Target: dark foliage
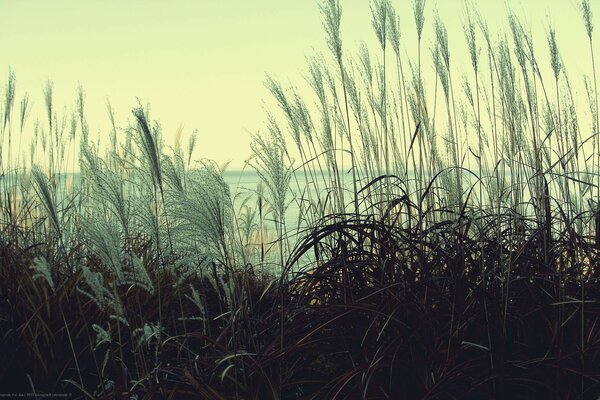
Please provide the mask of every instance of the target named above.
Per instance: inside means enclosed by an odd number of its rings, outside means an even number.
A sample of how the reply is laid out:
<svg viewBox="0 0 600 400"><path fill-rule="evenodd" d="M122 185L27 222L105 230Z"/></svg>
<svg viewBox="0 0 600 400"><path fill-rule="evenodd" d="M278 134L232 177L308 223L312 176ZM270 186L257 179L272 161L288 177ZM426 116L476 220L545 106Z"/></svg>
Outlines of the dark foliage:
<svg viewBox="0 0 600 400"><path fill-rule="evenodd" d="M30 268L33 258L44 251L44 244L22 248L3 239L0 250L1 352L0 386L4 392L83 393L96 398L159 398L256 399L273 398L292 399L325 398L347 399L546 398L594 398L600 394L599 250L593 238L576 236L573 231L553 232L521 216L429 210L432 224L420 223L409 210L415 206L406 198L391 202L393 207L383 214L331 216L300 241L280 278L257 277L250 267L227 272L218 264L202 275L191 275L183 284L175 285L175 277L161 270L150 241L141 241L135 250L144 261L155 285L161 284L162 300L135 286L113 285L124 306L125 326L76 290L82 272L54 275L55 291L34 276ZM162 306L164 332L139 345L136 332L157 317ZM90 270L104 271L98 260L74 245L69 264L75 265L85 259ZM98 345L92 324L118 326L119 337ZM203 318L190 319L199 312L188 295L189 284L195 286L206 311ZM299 260L309 252L318 261L295 272Z"/></svg>

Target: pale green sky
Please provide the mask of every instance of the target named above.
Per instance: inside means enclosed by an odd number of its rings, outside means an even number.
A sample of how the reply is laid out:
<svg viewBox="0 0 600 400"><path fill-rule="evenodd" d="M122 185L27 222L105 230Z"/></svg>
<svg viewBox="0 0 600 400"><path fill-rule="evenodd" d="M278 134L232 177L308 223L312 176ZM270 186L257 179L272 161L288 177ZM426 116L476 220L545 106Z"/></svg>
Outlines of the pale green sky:
<svg viewBox="0 0 600 400"><path fill-rule="evenodd" d="M57 106L73 109L78 84L86 90L88 119L92 140L101 132L107 133L106 98L110 99L119 125L124 126L137 97L152 106L152 116L162 123L166 144L172 145L174 133L181 123L187 135L196 127L200 135L197 156L223 161L232 160L232 168L240 168L250 152L248 131L262 130L264 120L263 103L269 99L263 84L266 73L301 87L306 57L326 49L317 2L312 0L103 0L0 0L0 73L5 77L11 66L17 75L17 100L27 91L35 104L28 125L32 130L34 119L43 112L42 90L47 79L53 79ZM546 27L550 21L556 28L560 49L577 91L583 97L582 74L591 74L587 43L576 0L483 0L475 2L495 33L506 28L506 8L511 7L532 29L542 63L547 60ZM461 60L468 60L462 27L464 2L460 0L428 0L424 42L428 46L432 39L433 10L437 8L448 29L454 68L462 75ZM344 44L347 50L355 50L360 40L373 41L368 0L341 0L343 11L342 27ZM414 57L416 40L410 0L391 0L401 18L403 47L408 55ZM596 23L600 14L600 1L594 0L592 4Z"/></svg>

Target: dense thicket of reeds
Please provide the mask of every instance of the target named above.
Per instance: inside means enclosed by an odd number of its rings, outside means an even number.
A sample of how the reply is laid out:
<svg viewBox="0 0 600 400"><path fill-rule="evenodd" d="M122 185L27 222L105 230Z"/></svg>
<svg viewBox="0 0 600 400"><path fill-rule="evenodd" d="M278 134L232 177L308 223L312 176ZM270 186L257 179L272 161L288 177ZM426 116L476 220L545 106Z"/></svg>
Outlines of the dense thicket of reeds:
<svg viewBox="0 0 600 400"><path fill-rule="evenodd" d="M580 2L593 68L586 80L587 109L578 109L552 27L543 41L551 56L538 58L532 34L510 13L507 31L496 37L471 7L459 38L466 38L472 70L462 78L450 64L449 35L440 16L433 19L435 43L424 52L425 0L412 1L419 49L412 59L404 54L398 15L388 0L372 1L372 23L379 47L373 50L362 47L356 57L348 56L340 38L341 8L337 0L324 0L320 4L330 55L310 58L306 78L308 92L286 87L271 77L265 83L279 107L269 115L267 131L254 137L249 165L262 180L258 188L233 194L223 176L224 169L209 161L194 161L196 133L185 143L179 131L174 149L164 146L160 125L149 117L148 107L136 106L126 128L119 128L108 103L111 127L106 144L93 143L86 119L84 90L79 89L73 113L61 116L54 105L52 82L43 89L46 119L29 124L30 97L17 101L15 75L10 71L1 108L0 214L0 393L76 394L85 398L326 399L595 398L600 395L600 146L592 12L588 0ZM434 82L425 81L425 64L435 69ZM291 206L298 211L297 221L287 218ZM579 122L587 114L591 123Z"/></svg>

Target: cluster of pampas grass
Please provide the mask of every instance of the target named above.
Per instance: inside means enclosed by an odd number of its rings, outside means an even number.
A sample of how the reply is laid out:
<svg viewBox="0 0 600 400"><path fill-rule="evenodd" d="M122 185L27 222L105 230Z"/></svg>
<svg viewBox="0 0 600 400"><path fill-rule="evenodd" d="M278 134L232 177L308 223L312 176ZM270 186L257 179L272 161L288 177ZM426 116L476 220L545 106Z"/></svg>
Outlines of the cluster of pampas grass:
<svg viewBox="0 0 600 400"><path fill-rule="evenodd" d="M268 114L267 134L255 134L248 163L262 181L257 188L232 194L222 167L209 160L194 161L197 133L191 133L186 145L179 130L174 148L165 147L161 127L150 115L149 107L137 105L124 128L118 128L111 105L106 104L111 125L108 148L91 140L85 112L85 93L80 87L72 115L58 115L51 81L44 88L45 121L28 126L29 96L17 103L16 76L10 71L1 108L0 156L0 352L7 361L0 366L0 387L3 392L47 394L76 393L83 398L330 399L559 398L567 400L600 396L600 156L600 142L592 12L589 0L579 2L593 69L585 83L591 126L581 124L569 77L552 26L544 39L551 58L537 59L531 33L509 12L507 33L496 38L474 8L468 8L462 36L466 42L471 73L458 83L449 41L454 39L439 15L433 18L434 39L428 53L422 49L427 10L424 0L412 1L418 51L413 59L404 56L399 16L389 0L372 0L371 21L377 41L374 52L362 45L355 57L342 45L342 8L338 0L322 0L320 10L330 55L309 58L306 93L268 77L266 86L278 106ZM29 160L48 159L47 164L26 168L14 151L15 134L32 131ZM434 82L425 82L425 66L432 66ZM295 222L287 219L292 207L299 211ZM67 174L78 161L80 174ZM553 81L542 79L547 69Z"/></svg>

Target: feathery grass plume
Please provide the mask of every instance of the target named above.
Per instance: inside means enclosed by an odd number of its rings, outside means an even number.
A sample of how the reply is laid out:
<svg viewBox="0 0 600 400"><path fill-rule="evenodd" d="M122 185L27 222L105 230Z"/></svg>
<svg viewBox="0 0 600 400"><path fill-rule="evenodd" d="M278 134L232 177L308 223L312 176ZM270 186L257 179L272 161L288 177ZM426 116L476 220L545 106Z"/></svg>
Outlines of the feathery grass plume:
<svg viewBox="0 0 600 400"><path fill-rule="evenodd" d="M205 319L207 314L205 306L202 301L199 294L197 289L195 288L193 284L190 284L190 287L191 295L185 295L185 297L191 301L197 308L200 313L200 319L204 320Z"/></svg>
<svg viewBox="0 0 600 400"><path fill-rule="evenodd" d="M154 200L152 209L149 215L153 234L156 241L162 264L164 265L164 254L162 254L160 228L165 228L170 252L173 252L173 243L170 223L168 217L163 184L161 164L161 146L159 146L159 128L158 124L151 130L146 113L143 108L140 106L132 110L138 126L134 129L138 133L137 142L143 156L141 160L143 166L145 167L152 182L153 196ZM161 211L164 218L164 224L159 220ZM162 309L160 306L159 310L162 314ZM161 316L158 321L163 321ZM159 290L159 298L161 297Z"/></svg>
<svg viewBox="0 0 600 400"><path fill-rule="evenodd" d="M32 279L43 278L48 284L53 291L55 290L54 282L52 276L51 267L47 260L43 257L36 257L33 261L31 268L35 273L32 277Z"/></svg>
<svg viewBox="0 0 600 400"><path fill-rule="evenodd" d="M323 18L323 26L325 30L327 38L327 44L338 63L341 62L342 56L342 46L340 30L341 18L342 10L338 0L323 0L319 5L320 10Z"/></svg>
<svg viewBox="0 0 600 400"><path fill-rule="evenodd" d="M313 57L308 57L308 66L309 74L307 78L307 81L322 105L326 104L326 95L324 83L323 73L322 69L325 68L321 65L326 62L321 58Z"/></svg>
<svg viewBox="0 0 600 400"><path fill-rule="evenodd" d="M270 137L266 139L254 134L251 146L254 156L253 162L250 164L257 173L266 187L268 195L267 199L271 203L273 212L273 217L277 234L280 264L283 266L284 254L284 248L287 242L284 242L284 235L286 230L285 219L285 214L288 204L286 199L292 174L292 167L285 164L285 146L279 132L271 130Z"/></svg>
<svg viewBox="0 0 600 400"><path fill-rule="evenodd" d="M559 52L556 40L556 34L554 28L550 27L547 37L550 54L550 64L555 78L556 112L557 123L556 126L558 135L557 136L557 144L559 151L559 157L563 160L567 156L566 130L563 126L563 119L561 111L561 101L559 89L559 80L563 67L562 59ZM570 196L569 191L569 184L568 180L561 180L559 183L563 191L564 200L569 204L569 200ZM565 172L566 164L562 160L560 163L564 173Z"/></svg>
<svg viewBox="0 0 600 400"><path fill-rule="evenodd" d="M413 0L413 13L419 41L421 40L425 19L425 13L424 15L425 7L425 0Z"/></svg>
<svg viewBox="0 0 600 400"><path fill-rule="evenodd" d="M142 328L138 328L133 331L133 335L137 337L137 346L140 347L146 345L149 349L153 341L157 347L162 343L161 336L165 334L165 328L158 323L146 323Z"/></svg>
<svg viewBox="0 0 600 400"><path fill-rule="evenodd" d="M526 46L522 27L516 16L512 12L509 15L509 26L510 26L513 39L514 47L514 53L520 66L525 69L526 61L526 54L527 46Z"/></svg>
<svg viewBox="0 0 600 400"><path fill-rule="evenodd" d="M388 18L387 24L386 24L388 32L387 33L387 37L390 41L394 52L399 57L400 49L400 39L401 35L400 22L400 18L392 4L388 0L386 14Z"/></svg>
<svg viewBox="0 0 600 400"><path fill-rule="evenodd" d="M110 331L105 330L100 326L96 324L92 324L92 328L96 333L96 339L95 350L99 347L104 344L108 344L112 343L112 338L110 332Z"/></svg>
<svg viewBox="0 0 600 400"><path fill-rule="evenodd" d="M301 97L299 96L297 92L293 92L293 113L297 122L298 126L301 130L305 138L309 143L313 144L313 125L310 114L308 108Z"/></svg>
<svg viewBox="0 0 600 400"><path fill-rule="evenodd" d="M9 68L8 79L6 86L4 102L3 113L3 132L10 123L13 109L14 105L16 82L16 78L13 70Z"/></svg>
<svg viewBox="0 0 600 400"><path fill-rule="evenodd" d="M120 243L120 233L114 225L108 221L105 220L101 217L97 216L84 221L83 227L88 243L89 248L100 258L104 267L114 275L117 284L121 284L125 282L122 265Z"/></svg>
<svg viewBox="0 0 600 400"><path fill-rule="evenodd" d="M581 12L584 23L588 37L591 41L594 26L592 20L592 13L590 4L590 0L581 0L580 7Z"/></svg>
<svg viewBox="0 0 600 400"><path fill-rule="evenodd" d="M388 13L390 6L389 0L374 0L371 4L371 22L380 45L382 53L382 64L378 70L377 76L380 90L379 99L376 109L380 119L381 131L379 140L382 154L385 165L385 173L389 176L390 170L390 139L388 130L387 79L386 75L387 71L386 53L387 37L388 30L387 26L388 18ZM380 171L384 169L379 168Z"/></svg>
<svg viewBox="0 0 600 400"><path fill-rule="evenodd" d="M552 70L554 74L555 79L558 80L562 67L562 63L561 59L556 40L556 33L554 28L550 27L547 35L547 39L550 53L550 62Z"/></svg>
<svg viewBox="0 0 600 400"><path fill-rule="evenodd" d="M250 260L255 259L260 261L260 257L254 257L254 250L256 252L261 243L259 231L263 228L258 223L258 210L247 204L247 202L257 194L253 193L243 200L238 212L237 213L237 223L241 238L246 260Z"/></svg>
<svg viewBox="0 0 600 400"><path fill-rule="evenodd" d="M572 164L572 170L579 173L580 167L578 162L580 157L580 144L582 140L580 132L579 121L575 104L575 100L572 88L573 86L568 74L565 71L564 77L565 79L568 96L565 100L565 124L570 134L572 158L571 156Z"/></svg>
<svg viewBox="0 0 600 400"><path fill-rule="evenodd" d="M257 135L253 135L253 141L251 145L255 158L255 162L251 164L261 178L266 186L269 193L269 197L273 207L274 217L278 225L282 223L284 219L284 214L287 207L286 198L291 177L291 166L286 166L284 157L285 149L280 137L276 136L275 132L271 131L270 138L266 139ZM279 225L278 229L282 229Z"/></svg>
<svg viewBox="0 0 600 400"><path fill-rule="evenodd" d="M424 93L424 88L422 82L419 78L419 72L418 67L411 62L410 67L411 67L410 86L410 90L408 99L410 112L413 119L415 126L420 123L421 114L425 106L421 98L421 93Z"/></svg>
<svg viewBox="0 0 600 400"><path fill-rule="evenodd" d="M32 141L30 143L30 154L29 152L30 160L30 165L34 165L35 157L40 135L39 121L37 119L34 124L33 137Z"/></svg>
<svg viewBox="0 0 600 400"><path fill-rule="evenodd" d="M155 288L152 280L149 275L147 270L142 261L137 255L133 254L130 256L131 266L131 271L127 270L125 272L125 279L128 284L136 285L142 288L152 295L155 293Z"/></svg>
<svg viewBox="0 0 600 400"><path fill-rule="evenodd" d="M599 109L598 95L597 80L595 62L595 55L593 41L593 31L592 12L590 2L589 0L581 0L580 7L588 39L592 64L592 70L594 86L593 105L594 110L592 111L594 132L597 136L593 143L593 150L596 155L596 170L600 169L600 136L598 136L600 132ZM600 174L596 181L596 185L598 186L596 199L597 207L600 205ZM597 233L599 240L598 244L600 247L600 217L598 217Z"/></svg>
<svg viewBox="0 0 600 400"><path fill-rule="evenodd" d="M531 142L532 147L526 155L529 159L528 161L535 171L533 177L528 184L531 192L535 198L542 199L543 188L542 165L540 147L539 128L536 122L539 117L538 106L538 102L536 90L536 78L535 73L537 68L533 48L533 42L514 13L509 13L509 24L512 34L514 49L514 53L521 71L523 81L525 88L525 99L529 115ZM546 220L543 212L546 208L539 204L535 205L535 211L540 223ZM523 122L526 126L527 121Z"/></svg>
<svg viewBox="0 0 600 400"><path fill-rule="evenodd" d="M441 59L446 70L447 82L447 105L449 121L449 129L452 140L455 144L456 159L454 160L455 166L462 166L461 159L459 132L457 124L456 109L456 103L454 99L454 92L452 86L452 80L450 68L450 56L447 29L441 20L439 15L436 13L434 20L435 33L436 39L436 46L439 52L439 57ZM460 187L460 178L458 178L457 181Z"/></svg>
<svg viewBox="0 0 600 400"><path fill-rule="evenodd" d="M425 18L425 0L412 0L413 12L417 33L417 64L416 69L413 65L412 61L410 62L412 70L412 82L414 93L408 101L412 109L414 121L414 125L418 127L415 131L418 135L418 140L419 160L423 159L424 139L421 133L425 128L420 126L428 119L423 116L425 104L425 97L423 88L421 58L422 36ZM423 165L421 162L418 169L418 177L416 181L416 185L419 192L422 192L424 177ZM415 152L412 152L413 167L417 172L415 157ZM408 157L405 164L408 165ZM421 207L419 201L419 208Z"/></svg>
<svg viewBox="0 0 600 400"><path fill-rule="evenodd" d="M400 22L400 18L397 14L395 9L390 2L388 13L388 24L389 36L396 58L396 66L398 90L398 99L394 99L395 105L394 109L396 113L396 119L401 120L397 124L397 128L402 134L402 140L404 159L409 157L408 151L407 132L411 130L410 125L408 98L402 58L400 55L400 39L401 35ZM404 167L405 165L402 159L400 160L397 167L401 172L402 170L406 180L408 180L408 172Z"/></svg>
<svg viewBox="0 0 600 400"><path fill-rule="evenodd" d="M366 173L372 173L380 169L379 145L372 129L368 115L368 111L363 101L358 83L349 74L346 85L350 107L358 128L361 145L357 147L357 158L362 164L362 170ZM375 96L371 90L373 86L373 72L369 52L361 45L361 65L362 69L359 73L362 77L367 88L367 101L373 111L381 116L381 109L380 104L375 100Z"/></svg>
<svg viewBox="0 0 600 400"><path fill-rule="evenodd" d="M109 100L107 98L106 102L106 106L107 112L111 126L110 135L110 140L111 150L113 154L116 154L117 148L117 132L113 108Z"/></svg>
<svg viewBox="0 0 600 400"><path fill-rule="evenodd" d="M78 87L77 99L76 103L77 115L79 116L79 120L81 129L82 137L82 143L87 143L89 136L89 128L87 122L85 118L85 104L86 96L83 88L80 84Z"/></svg>
<svg viewBox="0 0 600 400"><path fill-rule="evenodd" d="M473 108L475 107L475 101L473 93L470 82L466 76L463 76L463 83L462 85L464 93L467 99L467 103ZM440 62L442 61L437 61Z"/></svg>
<svg viewBox="0 0 600 400"><path fill-rule="evenodd" d="M174 140L174 151L177 155L182 153L182 151L181 145L184 126L181 122L180 124L175 131Z"/></svg>
<svg viewBox="0 0 600 400"><path fill-rule="evenodd" d="M186 179L188 183L187 190L182 193L176 193L172 199L167 196L173 218L177 221L174 233L184 244L189 238L196 242L196 252L200 251L208 256L213 260L217 260L225 266L230 267L234 265L235 250L232 245L233 231L233 212L229 186L224 180L221 172L214 163L204 161L195 169L188 171Z"/></svg>
<svg viewBox="0 0 600 400"><path fill-rule="evenodd" d="M584 84L586 92L586 97L587 97L590 114L592 117L592 125L593 127L597 126L599 117L597 113L597 110L595 106L595 91L592 86L593 85L590 81L590 76L584 76Z"/></svg>
<svg viewBox="0 0 600 400"><path fill-rule="evenodd" d="M305 151L302 143L300 122L298 121L297 116L298 116L293 103L287 97L281 83L267 76L266 86L278 103L286 118L293 139L304 161L305 158ZM273 122L273 119L269 120Z"/></svg>
<svg viewBox="0 0 600 400"><path fill-rule="evenodd" d="M93 208L100 204L113 215L117 218L125 235L128 236L130 229L131 201L126 197L123 185L122 178L113 171L108 169L104 162L88 144L82 143L80 149L80 168L82 173L91 189L89 196L94 201L89 203Z"/></svg>
<svg viewBox="0 0 600 400"><path fill-rule="evenodd" d="M91 293L78 286L77 291L91 300L95 303L99 310L108 313L109 318L120 322L129 327L129 323L125 317L123 305L120 298L108 289L104 284L104 278L100 272L93 272L86 266L81 267L83 280L91 291Z"/></svg>
<svg viewBox="0 0 600 400"><path fill-rule="evenodd" d="M77 131L77 125L78 123L76 114L71 114L70 126L69 135L69 139L72 141L74 141L76 137Z"/></svg>
<svg viewBox="0 0 600 400"><path fill-rule="evenodd" d="M139 144L144 157L144 162L148 162L149 171L155 184L162 190L162 173L160 163L161 157L157 145L155 136L152 132L147 119L146 113L141 106L132 110L137 122L137 131L139 134Z"/></svg>
<svg viewBox="0 0 600 400"><path fill-rule="evenodd" d="M107 303L106 298L110 299L112 297L111 294L105 286L101 273L97 272L92 272L87 266L83 266L82 271L83 277L85 282L91 290L92 294L86 292L79 288L77 289L95 302L98 308L102 308Z"/></svg>
<svg viewBox="0 0 600 400"><path fill-rule="evenodd" d="M499 86L503 108L503 113L504 123L507 128L508 137L503 138L504 149L506 156L510 161L514 162L518 154L525 144L525 139L521 133L523 125L523 119L525 115L525 109L521 95L515 83L517 79L515 68L512 61L510 47L506 41L501 41L498 48L499 64Z"/></svg>
<svg viewBox="0 0 600 400"><path fill-rule="evenodd" d="M448 75L448 71L444 63L443 59L442 54L439 47L435 46L431 51L434 67L443 90L445 100L449 105L450 97L450 91ZM449 122L451 125L451 120Z"/></svg>
<svg viewBox="0 0 600 400"><path fill-rule="evenodd" d="M340 33L340 27L342 10L338 0L324 0L320 4L320 8L323 19L323 24L326 32L328 45L334 56L337 63L338 71L340 75L343 94L343 104L345 112L345 122L340 114L337 120L341 135L345 134L349 145L353 186L353 193L358 193L358 185L357 187L358 175L356 157L352 135L352 131L350 123L350 115L347 91L347 72L342 57L342 43ZM335 80L330 76L329 82L331 90L334 94L333 98L341 112L340 102L335 93ZM359 211L358 199L354 196L354 211L357 215ZM338 195L341 203L343 203L343 196ZM342 169L344 168L342 156Z"/></svg>
<svg viewBox="0 0 600 400"><path fill-rule="evenodd" d="M359 49L359 56L358 56L361 68L360 73L362 77L364 83L366 88L371 88L373 84L373 76L374 78L373 70L374 70L372 61L370 53L366 45L362 43ZM370 103L375 103L371 100L372 98L372 93L370 90L368 94L370 97ZM355 88L354 92L357 92L355 84Z"/></svg>
<svg viewBox="0 0 600 400"><path fill-rule="evenodd" d="M439 14L436 13L434 20L434 24L436 41L437 48L439 49L440 55L443 61L445 66L449 72L450 60L450 56L448 40L448 36L447 29L441 20Z"/></svg>
<svg viewBox="0 0 600 400"><path fill-rule="evenodd" d="M21 132L23 131L25 123L29 114L31 110L31 106L29 97L28 93L25 93L20 103L20 120L19 118Z"/></svg>
<svg viewBox="0 0 600 400"><path fill-rule="evenodd" d="M31 172L33 186L50 222L51 225L59 238L61 235L61 229L59 216L53 193L49 186L47 177L37 165L34 165Z"/></svg>
<svg viewBox="0 0 600 400"><path fill-rule="evenodd" d="M163 175L166 183L177 192L182 193L184 189L185 171L183 165L183 159L181 158L181 154L176 153L172 156L163 156L161 163Z"/></svg>
<svg viewBox="0 0 600 400"><path fill-rule="evenodd" d="M198 135L198 130L194 130L190 136L188 141L187 154L187 166L188 170L191 162L191 159L197 143Z"/></svg>
<svg viewBox="0 0 600 400"><path fill-rule="evenodd" d="M321 134L317 137L324 154L328 170L333 172L334 179L337 179L337 173L338 169L335 154L335 149L332 125L331 124L330 107L325 88L325 80L322 64L325 62L316 58L309 58L309 75L308 80L309 84L318 98L318 107L320 114L320 130Z"/></svg>
<svg viewBox="0 0 600 400"><path fill-rule="evenodd" d="M0 110L3 114L3 123L0 132L0 177L5 173L5 167L3 158L5 154L5 133L8 137L8 147L6 153L8 160L6 165L9 175L8 179L4 182L2 201L7 201L9 204L9 215L13 215L14 211L10 203L15 201L16 195L14 191L16 186L14 180L17 179L16 172L16 168L13 151L12 136L12 115L14 107L14 103L16 86L16 79L13 70L9 69L7 85L5 91L4 107ZM21 156L17 153L17 157ZM5 194L7 197L3 198Z"/></svg>
<svg viewBox="0 0 600 400"><path fill-rule="evenodd" d="M477 75L479 68L479 57L481 50L477 45L475 24L472 18L470 11L468 9L467 14L467 20L463 28L469 51L472 67Z"/></svg>
<svg viewBox="0 0 600 400"><path fill-rule="evenodd" d="M385 49L387 41L387 36L388 30L387 26L388 18L388 14L390 6L389 0L373 0L370 5L371 13L371 23L381 47Z"/></svg>
<svg viewBox="0 0 600 400"><path fill-rule="evenodd" d="M44 99L48 121L49 133L52 134L53 126L54 109L53 100L53 92L54 84L51 80L47 81L43 91Z"/></svg>
<svg viewBox="0 0 600 400"><path fill-rule="evenodd" d="M135 192L129 196L131 215L131 226L138 229L150 238L156 243L157 235L161 236L161 228L159 222L159 216L154 201L148 199L154 199L154 193L151 182L147 181L148 177L141 171L137 171L134 180L136 184Z"/></svg>

